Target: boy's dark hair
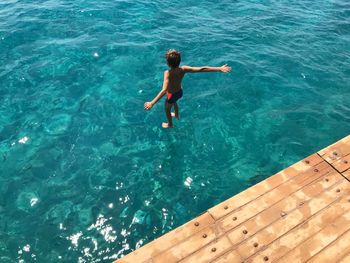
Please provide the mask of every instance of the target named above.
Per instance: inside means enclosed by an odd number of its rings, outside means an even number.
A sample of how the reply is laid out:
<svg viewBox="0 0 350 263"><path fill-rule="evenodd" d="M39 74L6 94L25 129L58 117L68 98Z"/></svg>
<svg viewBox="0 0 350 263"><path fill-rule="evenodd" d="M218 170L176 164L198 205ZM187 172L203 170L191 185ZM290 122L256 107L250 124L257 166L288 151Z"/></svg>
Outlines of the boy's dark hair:
<svg viewBox="0 0 350 263"><path fill-rule="evenodd" d="M166 58L167 62L170 67L175 68L179 66L181 61L181 56L180 52L179 52L174 49L169 49L171 50L168 50L165 56L166 56Z"/></svg>

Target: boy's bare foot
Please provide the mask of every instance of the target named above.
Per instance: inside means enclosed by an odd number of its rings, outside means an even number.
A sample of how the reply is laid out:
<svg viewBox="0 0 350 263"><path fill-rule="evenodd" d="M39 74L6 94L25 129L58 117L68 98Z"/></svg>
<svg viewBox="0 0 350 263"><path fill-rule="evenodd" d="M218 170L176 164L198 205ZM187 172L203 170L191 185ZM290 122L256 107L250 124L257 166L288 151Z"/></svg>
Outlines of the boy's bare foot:
<svg viewBox="0 0 350 263"><path fill-rule="evenodd" d="M173 126L170 126L169 123L164 123L163 121L162 126L162 127L166 129L167 128L173 128Z"/></svg>
<svg viewBox="0 0 350 263"><path fill-rule="evenodd" d="M179 120L179 116L175 116L177 115L173 112L171 112L171 116L174 117Z"/></svg>

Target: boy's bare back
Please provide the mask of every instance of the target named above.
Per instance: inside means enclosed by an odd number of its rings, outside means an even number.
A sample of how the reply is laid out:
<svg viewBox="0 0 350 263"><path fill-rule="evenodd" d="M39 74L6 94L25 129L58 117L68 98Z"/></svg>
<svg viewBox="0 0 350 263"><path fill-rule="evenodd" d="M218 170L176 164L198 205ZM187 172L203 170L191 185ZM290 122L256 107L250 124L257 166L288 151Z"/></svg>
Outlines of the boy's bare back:
<svg viewBox="0 0 350 263"><path fill-rule="evenodd" d="M182 80L185 74L184 69L183 71L182 67L177 67L179 68L174 68L167 70L169 82L168 81L168 86L167 88L168 92L173 93L175 93L181 90L182 86Z"/></svg>

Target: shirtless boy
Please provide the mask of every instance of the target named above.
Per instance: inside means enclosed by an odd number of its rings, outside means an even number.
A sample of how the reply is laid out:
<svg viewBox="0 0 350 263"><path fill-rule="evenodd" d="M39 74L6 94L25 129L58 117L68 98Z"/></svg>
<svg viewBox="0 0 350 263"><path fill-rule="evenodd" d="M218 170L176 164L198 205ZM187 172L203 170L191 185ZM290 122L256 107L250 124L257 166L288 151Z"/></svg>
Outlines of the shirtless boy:
<svg viewBox="0 0 350 263"><path fill-rule="evenodd" d="M144 109L149 110L166 94L165 108L165 112L167 117L168 122L162 124L162 128L173 128L172 116L179 119L179 108L177 102L177 100L181 98L183 94L182 87L181 83L183 78L186 73L213 72L220 72L227 73L231 71L231 67L226 64L220 67L212 67L208 66L198 67L183 66L179 67L181 60L181 56L179 52L173 49L166 52L166 58L167 64L171 69L164 71L164 79L162 89L155 98L151 101L144 104ZM174 113L170 112L172 107L174 107Z"/></svg>

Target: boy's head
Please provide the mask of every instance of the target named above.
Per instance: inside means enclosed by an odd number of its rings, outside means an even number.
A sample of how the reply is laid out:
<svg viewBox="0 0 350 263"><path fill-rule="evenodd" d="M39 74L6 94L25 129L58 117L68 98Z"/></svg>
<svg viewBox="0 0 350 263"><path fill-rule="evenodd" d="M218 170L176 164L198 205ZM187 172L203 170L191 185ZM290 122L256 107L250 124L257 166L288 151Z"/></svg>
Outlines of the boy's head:
<svg viewBox="0 0 350 263"><path fill-rule="evenodd" d="M167 51L166 56L167 63L171 68L175 68L179 66L181 61L181 56L180 52L179 52L174 49L171 49Z"/></svg>

